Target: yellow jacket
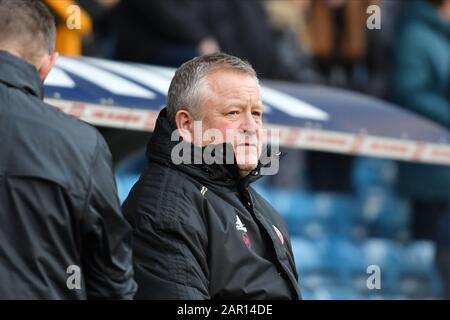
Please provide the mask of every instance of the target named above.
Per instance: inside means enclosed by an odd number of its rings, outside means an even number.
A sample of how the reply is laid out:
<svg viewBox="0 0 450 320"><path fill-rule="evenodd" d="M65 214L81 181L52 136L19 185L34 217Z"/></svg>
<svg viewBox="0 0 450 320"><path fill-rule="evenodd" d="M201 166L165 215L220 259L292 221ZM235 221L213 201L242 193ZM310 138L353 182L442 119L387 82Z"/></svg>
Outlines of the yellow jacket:
<svg viewBox="0 0 450 320"><path fill-rule="evenodd" d="M44 0L48 7L54 12L57 17L57 24L56 28L57 32L56 39L56 51L63 55L74 56L82 55L82 38L83 36L92 32L92 22L90 17L74 0Z"/></svg>

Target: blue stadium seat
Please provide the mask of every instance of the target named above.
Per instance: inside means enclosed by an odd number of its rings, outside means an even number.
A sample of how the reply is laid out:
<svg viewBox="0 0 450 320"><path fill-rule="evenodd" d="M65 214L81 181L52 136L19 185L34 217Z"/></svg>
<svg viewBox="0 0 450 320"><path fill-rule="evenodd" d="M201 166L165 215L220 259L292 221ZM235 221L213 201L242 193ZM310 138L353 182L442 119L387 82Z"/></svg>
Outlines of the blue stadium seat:
<svg viewBox="0 0 450 320"><path fill-rule="evenodd" d="M313 242L305 238L297 237L292 237L291 242L292 248L296 263L297 268L299 273L305 273L317 270L323 268L323 257L324 253L320 251L320 248Z"/></svg>
<svg viewBox="0 0 450 320"><path fill-rule="evenodd" d="M387 239L370 239L363 242L362 247L364 258L364 267L374 266L379 267L381 274L381 286L380 293L389 294L399 294L400 276L402 261L402 248L397 242ZM372 290L367 289L366 293L369 294ZM366 274L364 280L370 275ZM362 288L363 284L358 287Z"/></svg>
<svg viewBox="0 0 450 320"><path fill-rule="evenodd" d="M304 300L316 300L316 298L314 293L315 292L307 289L308 288L302 287L301 288L301 292L303 301Z"/></svg>
<svg viewBox="0 0 450 320"><path fill-rule="evenodd" d="M120 162L116 167L115 172L117 186L120 203L123 203L132 187L137 181L146 163L144 150L139 150Z"/></svg>
<svg viewBox="0 0 450 320"><path fill-rule="evenodd" d="M390 238L404 242L410 238L410 220L411 218L409 202L400 198L396 197L392 195L388 195L383 192L368 192L361 200L362 219L367 227L370 237L383 238Z"/></svg>
<svg viewBox="0 0 450 320"><path fill-rule="evenodd" d="M299 283L301 288L306 290L313 291L319 288L321 288L339 284L340 280L338 270L331 265L327 259L326 252L327 248L320 243L314 242L306 238L294 237L291 239L295 262L296 260L297 271L299 275Z"/></svg>
<svg viewBox="0 0 450 320"><path fill-rule="evenodd" d="M367 300L408 300L408 297L400 294L397 294L381 293L377 291L372 291L374 292L368 292L367 294L363 294L362 297L362 299Z"/></svg>
<svg viewBox="0 0 450 320"><path fill-rule="evenodd" d="M361 295L357 292L346 286L332 286L324 288L320 288L312 292L310 296L313 300L363 300L365 297Z"/></svg>
<svg viewBox="0 0 450 320"><path fill-rule="evenodd" d="M354 189L357 194L362 195L373 190L382 190L388 193L392 193L397 180L397 165L395 161L384 159L369 157L355 157L352 173L352 184Z"/></svg>
<svg viewBox="0 0 450 320"><path fill-rule="evenodd" d="M268 188L263 189L259 188L258 190L262 190L261 195L277 210L287 223L291 236L303 236L308 233L313 234L323 234L325 231L317 221L315 198L313 194L304 191L300 189Z"/></svg>
<svg viewBox="0 0 450 320"><path fill-rule="evenodd" d="M351 226L349 217L358 215L359 211L359 203L353 197L346 195L330 193L313 193L298 189L289 189L258 187L257 189L278 211L284 218L289 228L291 235L296 236L304 236L313 239L322 237L326 235L337 235L348 236L351 232Z"/></svg>
<svg viewBox="0 0 450 320"><path fill-rule="evenodd" d="M359 243L351 241L345 238L329 238L327 248L327 258L339 271L343 283L350 285L353 281L355 275L359 276L363 272L365 272L364 258L362 249Z"/></svg>
<svg viewBox="0 0 450 320"><path fill-rule="evenodd" d="M123 174L119 176L116 176L116 180L119 199L121 204L125 201L131 189L138 180L140 175L136 174Z"/></svg>
<svg viewBox="0 0 450 320"><path fill-rule="evenodd" d="M404 246L395 241L387 239L368 239L362 242L355 242L345 238L332 236L313 240L297 237L292 238L292 245L300 280L301 289L307 292L308 299L386 299L390 300L405 299L435 299L442 297L442 286L434 264L434 249L432 243L424 241L412 242ZM381 288L369 289L366 282L373 273L368 267L375 266L379 268Z"/></svg>
<svg viewBox="0 0 450 320"><path fill-rule="evenodd" d="M366 268L366 264L363 251L360 245L345 238L337 236L330 236L312 240L305 238L294 237L292 241L293 250L296 261L301 283L313 291L318 288L328 288L334 286L346 286L348 290L361 291L365 290ZM358 278L364 277L364 288L359 288L354 284Z"/></svg>
<svg viewBox="0 0 450 320"><path fill-rule="evenodd" d="M357 199L349 195L332 193L317 193L315 197L316 199L316 212L320 219L321 223L325 225L325 230L327 231L327 235L335 237L352 237L356 235L352 222L355 217L360 216L360 208Z"/></svg>
<svg viewBox="0 0 450 320"><path fill-rule="evenodd" d="M402 293L413 298L440 297L442 294L442 288L440 276L435 265L435 245L430 241L414 241L405 246L403 253L403 262L401 273L401 289Z"/></svg>

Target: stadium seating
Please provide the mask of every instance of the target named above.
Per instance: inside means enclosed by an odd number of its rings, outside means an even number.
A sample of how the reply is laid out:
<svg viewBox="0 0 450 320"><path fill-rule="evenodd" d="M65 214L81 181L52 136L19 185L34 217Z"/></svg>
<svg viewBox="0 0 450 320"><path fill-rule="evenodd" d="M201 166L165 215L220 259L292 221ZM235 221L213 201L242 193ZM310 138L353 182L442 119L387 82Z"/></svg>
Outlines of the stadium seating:
<svg viewBox="0 0 450 320"><path fill-rule="evenodd" d="M439 276L434 262L435 252L435 247L433 243L429 241L414 241L405 246L403 254L403 262L401 272L401 283L400 288L402 293L409 296L417 298L436 297L440 296L442 293L442 289L441 280Z"/></svg>
<svg viewBox="0 0 450 320"><path fill-rule="evenodd" d="M354 191L357 195L361 196L368 192L376 190L382 190L388 193L393 193L395 189L397 174L397 166L395 161L377 158L363 157L355 157L354 162L352 176L352 183Z"/></svg>
<svg viewBox="0 0 450 320"><path fill-rule="evenodd" d="M364 197L360 198L362 218L368 229L369 236L376 237L389 238L404 242L410 238L410 208L408 202L393 195L390 195L380 191L373 191L364 195Z"/></svg>
<svg viewBox="0 0 450 320"><path fill-rule="evenodd" d="M292 247L299 277L299 281L304 299L336 299L340 300L355 299L431 299L440 298L442 294L442 286L434 261L434 243L427 241L410 241L410 212L409 203L395 194L394 189L396 174L396 166L394 162L381 159L356 158L352 179L355 190L354 194L319 193L299 188L288 188L272 187L262 179L252 186L280 213L287 223L291 236ZM145 166L144 151L140 150L120 163L116 168L119 197L123 201ZM380 288L368 289L367 280L374 272L368 266L374 266L380 270Z"/></svg>

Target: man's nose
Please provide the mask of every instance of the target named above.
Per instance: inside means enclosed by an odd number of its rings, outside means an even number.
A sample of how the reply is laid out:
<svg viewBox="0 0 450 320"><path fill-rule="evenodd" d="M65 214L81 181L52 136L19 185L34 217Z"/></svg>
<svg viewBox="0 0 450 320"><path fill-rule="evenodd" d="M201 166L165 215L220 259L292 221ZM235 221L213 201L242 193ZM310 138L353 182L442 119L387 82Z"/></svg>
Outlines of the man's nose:
<svg viewBox="0 0 450 320"><path fill-rule="evenodd" d="M246 112L245 115L244 119L241 125L241 129L246 133L255 133L257 130L259 126L257 122L255 120L251 112Z"/></svg>

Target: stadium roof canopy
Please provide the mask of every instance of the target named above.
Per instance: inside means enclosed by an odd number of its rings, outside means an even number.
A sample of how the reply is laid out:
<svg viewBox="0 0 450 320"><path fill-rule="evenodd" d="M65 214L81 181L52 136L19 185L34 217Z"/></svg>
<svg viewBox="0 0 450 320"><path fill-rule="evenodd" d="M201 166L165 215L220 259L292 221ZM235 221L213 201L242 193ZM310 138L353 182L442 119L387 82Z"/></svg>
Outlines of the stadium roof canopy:
<svg viewBox="0 0 450 320"><path fill-rule="evenodd" d="M264 122L267 129L279 129L278 140L282 146L356 155L363 155L427 163L450 164L450 132L445 128L411 112L394 105L378 99L348 91L322 86L262 80L261 89L265 111ZM122 129L152 131L159 111L164 107L167 91L175 69L130 63L122 63L101 59L60 57L55 67L45 82L45 101L69 114L95 125Z"/></svg>

